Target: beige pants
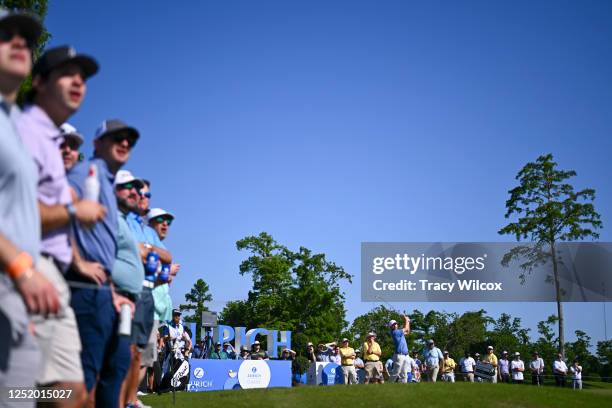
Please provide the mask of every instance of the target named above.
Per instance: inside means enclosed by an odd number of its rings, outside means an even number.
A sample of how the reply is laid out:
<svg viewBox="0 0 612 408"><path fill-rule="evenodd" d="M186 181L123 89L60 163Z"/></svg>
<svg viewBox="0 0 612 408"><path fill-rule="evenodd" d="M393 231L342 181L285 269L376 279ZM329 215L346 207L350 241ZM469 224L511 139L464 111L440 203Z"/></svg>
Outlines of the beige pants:
<svg viewBox="0 0 612 408"><path fill-rule="evenodd" d="M345 385L352 384L358 384L356 370L354 366L344 366L343 364L342 368L344 379L344 383Z"/></svg>
<svg viewBox="0 0 612 408"><path fill-rule="evenodd" d="M438 375L439 371L439 366L434 366L436 367L431 367L427 369L427 371L428 381L436 383Z"/></svg>
<svg viewBox="0 0 612 408"><path fill-rule="evenodd" d="M40 315L31 316L31 320L34 326L34 336L42 355L41 366L36 376L37 383L43 385L58 382L75 382L79 383L84 381L84 377L80 358L81 346L80 338L74 312L70 305L70 290L62 274L51 260L42 256L36 268L51 282L57 291L60 303L60 309L57 315L44 317Z"/></svg>

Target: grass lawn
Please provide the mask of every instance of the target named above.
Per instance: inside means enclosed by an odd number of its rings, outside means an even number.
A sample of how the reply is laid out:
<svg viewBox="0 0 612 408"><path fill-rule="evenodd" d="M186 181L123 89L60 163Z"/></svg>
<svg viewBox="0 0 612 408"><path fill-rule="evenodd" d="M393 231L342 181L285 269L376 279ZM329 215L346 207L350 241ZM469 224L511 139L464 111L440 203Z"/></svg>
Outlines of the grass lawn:
<svg viewBox="0 0 612 408"><path fill-rule="evenodd" d="M455 383L439 383L366 385L342 386L306 386L291 388L221 391L193 393L181 392L176 394L176 407L233 407L285 407L290 408L313 407L317 408L338 407L408 407L417 405L421 407L473 407L477 408L514 407L549 407L553 408L600 407L612 407L612 386L604 383L593 383L591 388L580 391L550 387L536 387L529 385L485 384ZM173 407L173 398L170 392L161 396L154 395L142 397L143 402L156 408Z"/></svg>

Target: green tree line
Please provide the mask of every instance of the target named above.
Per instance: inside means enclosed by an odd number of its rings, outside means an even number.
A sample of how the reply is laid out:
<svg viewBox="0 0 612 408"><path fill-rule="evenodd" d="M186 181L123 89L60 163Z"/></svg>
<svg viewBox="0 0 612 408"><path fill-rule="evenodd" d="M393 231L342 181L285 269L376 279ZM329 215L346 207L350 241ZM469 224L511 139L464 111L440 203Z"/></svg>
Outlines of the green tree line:
<svg viewBox="0 0 612 408"><path fill-rule="evenodd" d="M247 299L228 302L220 314L220 324L250 328L264 327L293 331L292 347L302 355L308 342L325 343L348 337L355 348L360 348L368 332L375 331L383 352L383 358L389 358L394 350L388 327L389 320L402 321L402 312L381 305L358 317L349 326L344 305L344 294L340 289L339 283L344 280L350 282L351 277L343 268L328 260L324 254L317 254L304 247L294 251L279 243L270 235L264 232L256 236L249 236L237 241L237 249L250 255L240 264L240 273L251 277L253 283ZM537 351L544 360L549 371L559 350L558 317L553 315L537 324L537 333L532 336L529 328L523 327L521 319L504 312L498 318L490 317L484 309L459 314L433 310L426 313L416 309L406 313L411 317L411 332L407 337L409 349L420 352L428 339L433 339L441 349L446 350L457 360L467 352L484 354L488 345L492 345L499 356L504 349L510 353L520 352L523 360L529 362L533 352ZM612 341L598 341L594 355L592 340L583 330L576 330L574 342L564 342L565 357L570 361L577 357L583 366L585 377L612 377ZM180 307L195 312L187 321L198 321L202 310L208 310L205 303L212 300L208 285L199 278L193 288L184 296L189 303Z"/></svg>

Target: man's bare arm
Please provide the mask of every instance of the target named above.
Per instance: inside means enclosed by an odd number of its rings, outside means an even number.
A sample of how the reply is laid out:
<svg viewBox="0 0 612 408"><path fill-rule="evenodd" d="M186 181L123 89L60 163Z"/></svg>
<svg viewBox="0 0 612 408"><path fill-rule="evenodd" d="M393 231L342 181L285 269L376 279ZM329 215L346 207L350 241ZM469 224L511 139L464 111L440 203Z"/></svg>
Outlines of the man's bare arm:
<svg viewBox="0 0 612 408"><path fill-rule="evenodd" d="M403 315L405 323L404 324L403 331L404 335L408 335L410 332L410 320L408 316L407 315Z"/></svg>
<svg viewBox="0 0 612 408"><path fill-rule="evenodd" d="M39 313L44 315L57 313L59 309L59 301L56 290L48 280L33 267L31 257L22 251L0 233L0 271L4 271L8 272L9 268L13 268L13 272L18 269L18 277L14 273L11 277L16 288L22 297L27 308L30 313Z"/></svg>
<svg viewBox="0 0 612 408"><path fill-rule="evenodd" d="M42 232L45 234L66 226L70 223L70 214L66 206L61 204L55 205L48 205L44 204L39 201L38 204L41 220ZM100 220L105 216L106 212L105 208L97 202L86 200L79 200L74 203L75 217L81 223L87 226L91 226Z"/></svg>

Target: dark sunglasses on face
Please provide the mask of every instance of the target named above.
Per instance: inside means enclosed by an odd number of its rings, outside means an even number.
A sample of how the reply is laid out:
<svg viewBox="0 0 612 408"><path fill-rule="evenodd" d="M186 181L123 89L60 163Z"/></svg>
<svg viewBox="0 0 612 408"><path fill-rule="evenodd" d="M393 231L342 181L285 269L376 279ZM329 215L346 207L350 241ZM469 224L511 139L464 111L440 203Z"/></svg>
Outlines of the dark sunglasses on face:
<svg viewBox="0 0 612 408"><path fill-rule="evenodd" d="M127 135L119 133L114 135L110 136L115 144L121 143L125 140L127 140L128 144L128 145L131 149L136 143L136 139Z"/></svg>
<svg viewBox="0 0 612 408"><path fill-rule="evenodd" d="M65 140L60 146L60 149L65 149L66 147L71 148L69 149L73 151L77 151L79 150L79 146L77 142Z"/></svg>
<svg viewBox="0 0 612 408"><path fill-rule="evenodd" d="M4 42L8 42L12 40L16 35L18 35L25 39L27 47L32 51L34 44L34 40L23 35L17 27L6 27L4 28L0 28L0 41Z"/></svg>
<svg viewBox="0 0 612 408"><path fill-rule="evenodd" d="M126 184L121 184L116 187L118 190L122 190L127 189L125 190L137 189L137 185L133 183L124 183Z"/></svg>
<svg viewBox="0 0 612 408"><path fill-rule="evenodd" d="M142 193L142 191L140 194L141 196L146 198L149 199L153 196L152 195L150 192L146 192Z"/></svg>
<svg viewBox="0 0 612 408"><path fill-rule="evenodd" d="M153 219L153 222L158 223L167 222L167 223L169 227L172 223L173 219L167 217L161 216L160 216Z"/></svg>

